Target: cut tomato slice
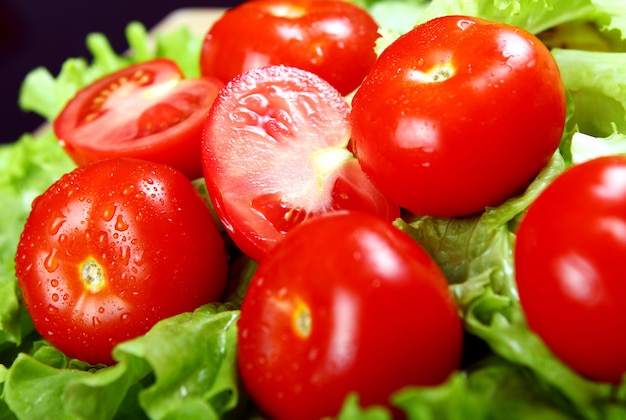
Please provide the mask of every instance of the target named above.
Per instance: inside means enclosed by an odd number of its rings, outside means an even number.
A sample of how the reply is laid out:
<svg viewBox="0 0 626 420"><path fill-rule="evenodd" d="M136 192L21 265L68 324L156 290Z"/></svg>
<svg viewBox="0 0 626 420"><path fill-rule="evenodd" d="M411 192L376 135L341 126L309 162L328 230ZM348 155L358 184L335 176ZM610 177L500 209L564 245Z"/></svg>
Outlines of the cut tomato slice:
<svg viewBox="0 0 626 420"><path fill-rule="evenodd" d="M399 208L387 200L373 185L361 170L356 158L347 148L351 134L348 103L328 82L310 72L287 66L271 66L245 72L232 80L221 90L207 119L204 133L202 150L205 177L211 198L218 214L236 244L250 257L258 261L287 233L295 226L316 215L339 209L357 210L376 214L390 221L400 215Z"/></svg>
<svg viewBox="0 0 626 420"><path fill-rule="evenodd" d="M192 180L203 175L200 153L201 134L206 116L223 83L214 78L201 78L185 79L178 65L169 59L157 59L130 66L102 78L80 90L67 104L53 123L54 131L66 151L78 166L98 160L117 157L132 157L167 164L179 170Z"/></svg>

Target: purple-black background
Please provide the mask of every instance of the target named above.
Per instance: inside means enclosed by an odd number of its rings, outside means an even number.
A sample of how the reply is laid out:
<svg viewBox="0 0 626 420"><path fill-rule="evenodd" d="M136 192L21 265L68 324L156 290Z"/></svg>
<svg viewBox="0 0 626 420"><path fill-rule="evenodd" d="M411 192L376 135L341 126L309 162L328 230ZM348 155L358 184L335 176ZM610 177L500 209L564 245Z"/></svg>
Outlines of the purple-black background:
<svg viewBox="0 0 626 420"><path fill-rule="evenodd" d="M85 38L89 32L101 32L105 34L117 52L123 52L128 47L124 33L127 24L134 20L141 21L147 28L151 28L174 10L189 7L232 7L242 0L172 1L118 0L95 1L91 0L66 0L59 2L52 0L0 0L0 143L15 141L21 134L34 130L43 121L39 116L22 112L17 104L20 85L28 72L38 66L44 66L56 75L65 59L69 57L91 57L85 45Z"/></svg>

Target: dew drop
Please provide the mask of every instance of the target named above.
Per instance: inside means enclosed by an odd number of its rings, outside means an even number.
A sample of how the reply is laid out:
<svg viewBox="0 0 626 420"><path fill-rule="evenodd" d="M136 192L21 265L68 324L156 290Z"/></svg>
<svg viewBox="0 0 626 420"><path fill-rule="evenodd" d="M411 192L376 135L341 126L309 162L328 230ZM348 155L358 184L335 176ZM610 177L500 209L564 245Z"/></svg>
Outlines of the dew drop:
<svg viewBox="0 0 626 420"><path fill-rule="evenodd" d="M108 236L106 232L102 231L98 234L97 241L97 246L101 249L105 249L108 243Z"/></svg>
<svg viewBox="0 0 626 420"><path fill-rule="evenodd" d="M129 319L129 315L128 313L124 313L120 315L120 320L123 322L127 322Z"/></svg>
<svg viewBox="0 0 626 420"><path fill-rule="evenodd" d="M58 267L57 249L53 248L44 261L44 266L47 271L51 273L55 271Z"/></svg>
<svg viewBox="0 0 626 420"><path fill-rule="evenodd" d="M67 301L69 298L69 294L64 294L62 298L64 300L62 301Z"/></svg>
<svg viewBox="0 0 626 420"><path fill-rule="evenodd" d="M463 19L462 19L457 22L457 26L462 30L465 30L474 24L474 22L469 20Z"/></svg>
<svg viewBox="0 0 626 420"><path fill-rule="evenodd" d="M98 310L98 312L102 314L103 313L105 312L105 308L103 307L99 307Z"/></svg>
<svg viewBox="0 0 626 420"><path fill-rule="evenodd" d="M52 301L54 302L58 302L59 298L59 295L57 293L53 293L51 297Z"/></svg>
<svg viewBox="0 0 626 420"><path fill-rule="evenodd" d="M49 227L49 233L52 235L56 235L60 229L67 219L61 212L57 212L57 213L53 219Z"/></svg>
<svg viewBox="0 0 626 420"><path fill-rule="evenodd" d="M143 251L139 250L141 251L136 252L133 257L133 263L138 266L140 266L144 263L143 256Z"/></svg>
<svg viewBox="0 0 626 420"><path fill-rule="evenodd" d="M93 316L92 319L92 325L95 326L99 325L101 323L100 319L96 316Z"/></svg>
<svg viewBox="0 0 626 420"><path fill-rule="evenodd" d="M59 282L58 279L52 279L50 283L52 287L56 288L57 287L59 286Z"/></svg>
<svg viewBox="0 0 626 420"><path fill-rule="evenodd" d="M128 224L124 219L122 215L118 215L116 221L115 225L115 229L119 231L123 231L127 230L129 226Z"/></svg>
<svg viewBox="0 0 626 420"><path fill-rule="evenodd" d="M122 262L124 265L128 265L130 258L130 253L131 255L130 248L130 247L126 245L120 247L120 255Z"/></svg>
<svg viewBox="0 0 626 420"><path fill-rule="evenodd" d="M122 193L124 196L128 196L134 193L134 189L135 187L134 185L130 185L122 191Z"/></svg>
<svg viewBox="0 0 626 420"><path fill-rule="evenodd" d="M143 179L144 181L145 182L150 185L154 184L154 180L152 178L148 177L147 177Z"/></svg>
<svg viewBox="0 0 626 420"><path fill-rule="evenodd" d="M50 314L54 314L58 313L58 308L55 306L51 304L47 306L47 312Z"/></svg>
<svg viewBox="0 0 626 420"><path fill-rule="evenodd" d="M102 217L105 222L106 222L110 221L113 217L116 211L117 207L115 204L111 204L106 206L103 210Z"/></svg>

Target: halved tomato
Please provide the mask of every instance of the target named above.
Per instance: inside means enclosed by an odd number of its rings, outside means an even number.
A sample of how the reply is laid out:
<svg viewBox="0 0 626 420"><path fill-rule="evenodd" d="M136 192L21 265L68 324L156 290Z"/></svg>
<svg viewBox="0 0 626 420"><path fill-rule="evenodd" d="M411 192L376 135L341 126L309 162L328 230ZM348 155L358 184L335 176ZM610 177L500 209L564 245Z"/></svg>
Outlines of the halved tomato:
<svg viewBox="0 0 626 420"><path fill-rule="evenodd" d="M66 105L53 124L54 131L69 156L80 166L101 159L119 157L132 157L167 164L177 169L191 179L202 177L200 153L201 134L204 121L212 103L223 83L213 78L202 78L184 79L183 73L174 61L160 58L127 67L100 79L80 90Z"/></svg>
<svg viewBox="0 0 626 420"><path fill-rule="evenodd" d="M202 148L205 177L212 201L226 229L243 252L258 261L292 228L312 216L339 209L361 210L391 220L399 216L399 208L388 201L373 185L361 170L358 161L348 149L351 132L348 104L340 93L327 82L311 72L288 66L271 66L245 72L232 80L221 90L207 119Z"/></svg>

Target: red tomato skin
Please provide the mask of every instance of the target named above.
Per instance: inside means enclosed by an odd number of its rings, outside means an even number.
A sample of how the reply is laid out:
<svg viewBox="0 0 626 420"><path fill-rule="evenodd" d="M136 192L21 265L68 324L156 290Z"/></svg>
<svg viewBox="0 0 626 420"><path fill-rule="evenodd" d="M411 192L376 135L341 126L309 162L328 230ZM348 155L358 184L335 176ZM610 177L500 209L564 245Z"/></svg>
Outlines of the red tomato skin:
<svg viewBox="0 0 626 420"><path fill-rule="evenodd" d="M626 372L626 334L623 329L626 324L626 283L624 279L623 262L626 258L626 159L622 155L595 159L570 168L549 185L530 207L524 216L517 232L515 255L516 278L521 303L529 325L544 341L557 357L582 375L594 380L619 383Z"/></svg>
<svg viewBox="0 0 626 420"><path fill-rule="evenodd" d="M218 300L225 286L227 262L223 239L206 205L186 177L168 166L145 161L124 158L97 162L83 166L64 176L34 201L32 211L25 225L16 254L16 274L26 307L38 332L47 340L67 355L92 363L115 364L111 352L115 345L144 333L161 319L194 309L203 304ZM102 269L104 283L90 291L81 274L87 260L94 262Z"/></svg>
<svg viewBox="0 0 626 420"><path fill-rule="evenodd" d="M313 72L326 80L343 94L348 94L359 85L376 59L374 47L378 36L378 25L366 11L345 1L329 0L256 0L245 2L227 11L212 27L206 35L202 48L200 64L202 75L219 78L226 83L237 75L253 68L284 64Z"/></svg>
<svg viewBox="0 0 626 420"><path fill-rule="evenodd" d="M159 58L129 66L102 78L80 90L67 104L53 123L54 131L64 149L78 166L98 160L122 157L127 157L167 164L182 172L190 179L202 178L202 166L200 156L200 144L204 121L211 105L223 83L215 78L184 79L182 72L174 61ZM172 84L171 88L165 89L160 93L148 93L157 86L167 86L168 82Z"/></svg>
<svg viewBox="0 0 626 420"><path fill-rule="evenodd" d="M353 135L354 151L366 173L387 197L415 214L447 217L471 214L502 203L525 187L547 163L559 144L564 126L566 106L565 93L559 70L548 49L534 36L519 28L464 16L445 16L419 25L398 39L383 52L353 98Z"/></svg>
<svg viewBox="0 0 626 420"><path fill-rule="evenodd" d="M337 414L348 391L358 391L362 405L388 404L388 395L405 385L434 385L443 382L459 365L462 343L462 327L456 306L443 275L431 258L412 240L383 219L361 212L341 211L324 215L298 226L261 262L245 295L239 322L238 363L245 386L264 413L275 419L316 419ZM303 309L309 311L310 323L298 322ZM310 331L305 335L303 325L309 325Z"/></svg>
<svg viewBox="0 0 626 420"><path fill-rule="evenodd" d="M328 212L344 209L358 210L372 213L392 221L400 216L400 209L380 193L362 171L356 159L347 149L350 136L349 107L344 98L328 83L313 73L293 67L271 66L246 72L232 79L220 92L207 118L203 136L202 149L205 180L214 207L226 230L240 249L254 260L259 261L295 226L307 219ZM341 155L341 163L328 170L320 170L314 159L327 152Z"/></svg>

